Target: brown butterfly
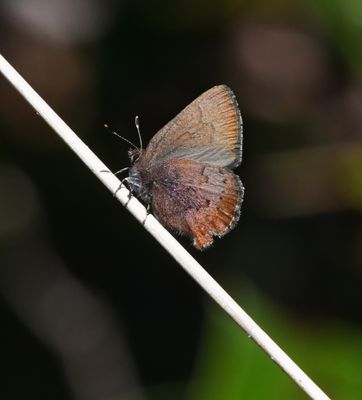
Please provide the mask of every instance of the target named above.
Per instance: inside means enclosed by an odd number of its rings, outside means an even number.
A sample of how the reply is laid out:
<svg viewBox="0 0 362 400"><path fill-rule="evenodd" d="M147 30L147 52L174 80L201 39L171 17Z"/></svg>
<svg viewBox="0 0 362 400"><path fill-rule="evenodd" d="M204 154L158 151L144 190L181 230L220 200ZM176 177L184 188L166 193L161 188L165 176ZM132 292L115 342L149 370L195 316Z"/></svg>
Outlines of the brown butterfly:
<svg viewBox="0 0 362 400"><path fill-rule="evenodd" d="M221 237L234 228L239 218L244 189L239 177L231 171L241 163L242 149L242 121L235 95L225 84L210 89L197 98L159 131L153 137L145 149L129 149L129 156L132 164L127 181L132 192L139 196L152 210L157 219L166 227L177 232L190 235L193 239L194 246L198 249L205 249L213 243L213 236Z"/></svg>

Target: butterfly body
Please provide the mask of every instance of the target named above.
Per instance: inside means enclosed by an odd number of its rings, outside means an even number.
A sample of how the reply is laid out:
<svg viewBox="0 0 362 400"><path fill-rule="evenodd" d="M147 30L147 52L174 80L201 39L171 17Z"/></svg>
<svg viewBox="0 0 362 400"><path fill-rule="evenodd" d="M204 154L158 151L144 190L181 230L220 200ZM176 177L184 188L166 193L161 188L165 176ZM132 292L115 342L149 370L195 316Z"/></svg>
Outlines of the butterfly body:
<svg viewBox="0 0 362 400"><path fill-rule="evenodd" d="M177 232L187 234L194 238L195 248L202 249L209 247L213 242L213 236L222 236L234 227L239 218L241 204L244 190L240 180L231 170L241 162L241 132L242 128L240 114L234 95L228 87L221 85L210 89L195 100L155 135L145 149L141 149L138 155L130 154L132 165L129 174L128 182L132 191L150 206L157 219L165 226Z"/></svg>

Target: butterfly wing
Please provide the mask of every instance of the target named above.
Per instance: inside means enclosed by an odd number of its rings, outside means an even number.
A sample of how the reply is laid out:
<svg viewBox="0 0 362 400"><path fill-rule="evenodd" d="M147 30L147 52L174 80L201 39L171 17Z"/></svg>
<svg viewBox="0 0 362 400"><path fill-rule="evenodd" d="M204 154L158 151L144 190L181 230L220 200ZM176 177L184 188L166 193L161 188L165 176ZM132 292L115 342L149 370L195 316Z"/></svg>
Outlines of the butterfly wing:
<svg viewBox="0 0 362 400"><path fill-rule="evenodd" d="M149 166L153 164L174 158L199 161L223 167L235 167L241 163L242 141L242 122L237 102L233 93L226 85L220 85L212 88L198 97L158 132L151 140L144 153L143 162Z"/></svg>
<svg viewBox="0 0 362 400"><path fill-rule="evenodd" d="M229 169L195 161L179 159L173 159L157 165L152 172L157 177L153 183L151 193L152 210L162 224L180 233L186 233L193 237L195 248L202 249L209 247L213 241L213 236L223 236L235 226L239 218L241 204L244 190L239 178Z"/></svg>

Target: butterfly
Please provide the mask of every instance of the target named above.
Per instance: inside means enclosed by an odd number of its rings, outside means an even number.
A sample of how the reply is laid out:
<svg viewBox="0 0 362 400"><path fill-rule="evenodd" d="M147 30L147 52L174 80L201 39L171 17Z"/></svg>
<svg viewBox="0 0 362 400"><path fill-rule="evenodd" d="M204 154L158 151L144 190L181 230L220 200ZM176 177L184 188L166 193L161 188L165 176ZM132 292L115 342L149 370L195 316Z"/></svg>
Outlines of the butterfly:
<svg viewBox="0 0 362 400"><path fill-rule="evenodd" d="M171 230L191 237L196 248L200 250L208 248L213 242L214 236L221 237L234 228L239 219L244 192L244 188L239 178L232 170L240 164L242 156L242 120L235 96L231 89L225 85L219 85L210 89L199 96L153 136L146 148L129 149L129 156L131 163L127 180L131 191L147 205L162 225Z"/></svg>

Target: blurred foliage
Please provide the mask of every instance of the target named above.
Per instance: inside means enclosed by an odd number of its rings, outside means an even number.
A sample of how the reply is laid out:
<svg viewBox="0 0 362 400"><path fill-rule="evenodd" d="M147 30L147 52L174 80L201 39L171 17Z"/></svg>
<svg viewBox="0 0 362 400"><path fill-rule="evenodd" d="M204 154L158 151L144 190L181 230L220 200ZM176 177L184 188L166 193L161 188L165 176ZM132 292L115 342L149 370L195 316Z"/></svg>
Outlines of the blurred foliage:
<svg viewBox="0 0 362 400"><path fill-rule="evenodd" d="M362 210L362 149L357 149L348 155L344 160L343 165L341 169L341 175L339 181L341 185L341 192L345 194L348 198L352 206L358 209Z"/></svg>
<svg viewBox="0 0 362 400"><path fill-rule="evenodd" d="M316 0L318 1L309 2L312 8L316 10L325 26L325 30L332 40L341 55L344 57L347 64L361 81L362 77L362 53L360 44L362 33L362 3L358 0Z"/></svg>
<svg viewBox="0 0 362 400"><path fill-rule="evenodd" d="M277 366L268 359L264 352L249 339L215 306L207 308L203 342L187 399L192 400L203 398L210 400L225 399L231 400L244 399L304 399L308 397ZM362 369L362 337L361 330L347 325L342 325L336 321L309 321L297 320L287 311L273 306L270 301L250 291L240 302L257 321L263 321L263 329L270 334L310 377L319 376L319 386L333 398L359 400L362 389L361 373ZM262 384L260 379L263 375Z"/></svg>

